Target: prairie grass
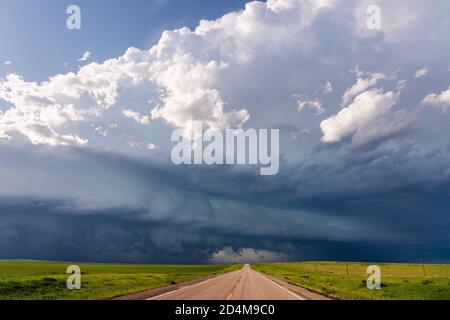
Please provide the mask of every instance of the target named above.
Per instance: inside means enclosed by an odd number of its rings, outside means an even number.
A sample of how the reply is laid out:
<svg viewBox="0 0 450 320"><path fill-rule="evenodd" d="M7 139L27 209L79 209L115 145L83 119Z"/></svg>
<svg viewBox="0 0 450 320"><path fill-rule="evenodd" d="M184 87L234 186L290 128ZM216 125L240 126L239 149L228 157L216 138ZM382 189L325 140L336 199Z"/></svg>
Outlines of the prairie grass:
<svg viewBox="0 0 450 320"><path fill-rule="evenodd" d="M306 262L304 263L280 263L251 265L255 270L278 277L312 290L338 299L355 300L450 300L450 265L435 265L374 263L317 262ZM366 268L371 265L377 265L381 268L382 288L378 290L368 290L366 283L368 276Z"/></svg>
<svg viewBox="0 0 450 320"><path fill-rule="evenodd" d="M157 265L135 264L97 264L60 262L0 260L0 300L88 300L105 299L121 295L192 280L237 269L242 266L234 265ZM66 274L66 268L71 265L78 265L81 269L81 290L68 290L66 284L67 279L70 275Z"/></svg>

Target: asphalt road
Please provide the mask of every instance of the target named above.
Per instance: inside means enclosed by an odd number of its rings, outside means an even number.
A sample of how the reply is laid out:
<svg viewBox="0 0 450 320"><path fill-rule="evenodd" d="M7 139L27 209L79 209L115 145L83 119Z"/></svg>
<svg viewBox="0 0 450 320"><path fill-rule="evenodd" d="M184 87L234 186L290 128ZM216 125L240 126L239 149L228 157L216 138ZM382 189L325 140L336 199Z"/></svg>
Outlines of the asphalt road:
<svg viewBox="0 0 450 320"><path fill-rule="evenodd" d="M154 297L148 300L307 300L307 298L293 292L287 288L262 274L251 269L250 265L245 265L241 270L228 273L205 281Z"/></svg>

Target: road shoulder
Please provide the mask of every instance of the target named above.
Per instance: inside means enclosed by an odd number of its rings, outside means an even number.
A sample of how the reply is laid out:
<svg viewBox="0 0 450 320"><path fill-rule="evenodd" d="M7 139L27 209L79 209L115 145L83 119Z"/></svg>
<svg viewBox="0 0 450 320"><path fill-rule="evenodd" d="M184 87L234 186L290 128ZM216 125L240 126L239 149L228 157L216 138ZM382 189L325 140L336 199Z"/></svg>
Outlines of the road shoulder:
<svg viewBox="0 0 450 320"><path fill-rule="evenodd" d="M327 296L310 290L287 281L264 273L260 273L264 276L273 281L279 285L292 292L302 297L306 300L335 300L335 299Z"/></svg>

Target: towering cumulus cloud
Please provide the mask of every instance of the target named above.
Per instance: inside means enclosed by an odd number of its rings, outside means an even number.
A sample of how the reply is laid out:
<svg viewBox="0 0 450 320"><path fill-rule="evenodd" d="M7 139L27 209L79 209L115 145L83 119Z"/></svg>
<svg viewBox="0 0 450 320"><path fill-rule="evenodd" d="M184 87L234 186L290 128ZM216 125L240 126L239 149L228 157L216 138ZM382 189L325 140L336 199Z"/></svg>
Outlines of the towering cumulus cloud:
<svg viewBox="0 0 450 320"><path fill-rule="evenodd" d="M115 106L123 88L141 86L142 90L155 91L156 106L148 111L153 119L162 119L176 127L190 127L193 121L203 120L211 129L222 129L232 127L241 127L250 117L248 111L238 106L227 107L220 90L247 68L251 75L260 62L259 55L265 55L267 59L278 56L282 50L288 56L302 49L302 32L310 26L319 10L332 5L336 1L284 1L250 2L242 12L231 13L215 21L201 21L198 27L192 31L187 28L164 32L158 44L148 50L130 49L120 58L108 60L101 64L93 63L81 68L79 72L55 76L42 83L26 82L22 77L12 74L1 81L0 98L12 104L12 108L1 115L0 132L3 138L11 138L10 134L17 132L25 136L34 144L66 145L71 144L86 144L86 140L79 137L78 133L67 132L64 126L68 123L90 121L104 117L107 110Z"/></svg>
<svg viewBox="0 0 450 320"><path fill-rule="evenodd" d="M122 56L101 62L93 62L89 51L82 58L84 64L75 72L55 75L41 82L32 82L13 72L0 79L0 257L141 261L215 261L242 251L246 257L257 256L250 253L253 248L282 259L412 259L425 249L435 261L449 259L450 227L448 212L450 183L448 70L450 49L448 3L444 0L430 2L418 0L269 0L250 2L240 11L229 13L215 20L201 20L194 29L184 28L163 32L158 42L148 49L129 48ZM202 121L205 129L250 128L280 128L282 158L278 176L261 177L255 167L177 167L170 162L170 132L177 127L188 131L195 121ZM381 10L381 30L367 29L368 5L378 5Z"/></svg>

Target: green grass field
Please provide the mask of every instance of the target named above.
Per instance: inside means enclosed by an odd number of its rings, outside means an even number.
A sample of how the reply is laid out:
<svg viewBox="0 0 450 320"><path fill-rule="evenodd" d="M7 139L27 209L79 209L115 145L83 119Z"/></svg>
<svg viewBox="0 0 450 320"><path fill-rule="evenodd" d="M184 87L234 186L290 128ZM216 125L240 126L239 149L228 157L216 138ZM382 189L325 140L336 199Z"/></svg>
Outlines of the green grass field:
<svg viewBox="0 0 450 320"><path fill-rule="evenodd" d="M393 299L406 300L450 300L450 265L425 265L426 279L422 265L406 264L364 263L309 262L307 263L292 263L258 264L251 266L258 271L273 275L317 292L326 294L335 298L351 300L389 300ZM365 274L369 265L377 265L381 268L382 286L381 290L367 290L366 282L369 275Z"/></svg>
<svg viewBox="0 0 450 320"><path fill-rule="evenodd" d="M76 300L105 299L149 289L187 281L240 268L238 265L161 265L129 264L96 264L29 261L0 261L0 300L23 300L46 299L55 300ZM68 276L65 271L69 265L77 265L81 268L82 274L81 278L82 284L81 290L68 290L66 284Z"/></svg>

